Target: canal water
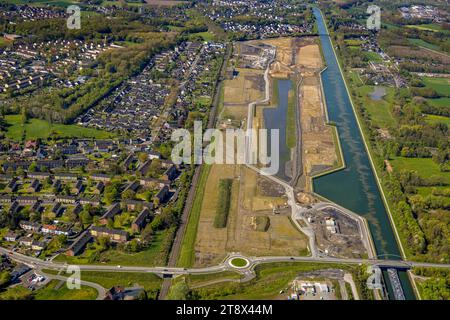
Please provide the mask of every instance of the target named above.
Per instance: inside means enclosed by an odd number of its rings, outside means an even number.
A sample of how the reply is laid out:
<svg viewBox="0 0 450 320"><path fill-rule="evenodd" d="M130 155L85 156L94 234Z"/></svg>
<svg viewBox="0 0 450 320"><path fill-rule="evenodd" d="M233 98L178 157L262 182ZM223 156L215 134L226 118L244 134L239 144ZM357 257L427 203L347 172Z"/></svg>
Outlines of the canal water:
<svg viewBox="0 0 450 320"><path fill-rule="evenodd" d="M330 121L336 122L346 165L345 169L334 173L319 177L313 180L313 184L315 192L359 214L367 219L377 253L381 259L400 259L401 254L385 207L379 191L358 125L332 46L323 18L318 8L314 8L314 13L317 22L323 54L326 61L327 68L322 74L322 79L325 98ZM405 272L398 272L407 299L414 299L414 294Z"/></svg>
<svg viewBox="0 0 450 320"><path fill-rule="evenodd" d="M286 164L290 159L290 150L286 143L286 130L289 93L292 87L292 81L288 79L276 79L274 82L276 92L274 93L277 97L277 106L263 109L264 126L268 131L268 135L272 129L279 129L279 156L280 154L279 169L276 176L285 181L290 181L290 178L286 174ZM268 136L268 150L270 150L270 139Z"/></svg>

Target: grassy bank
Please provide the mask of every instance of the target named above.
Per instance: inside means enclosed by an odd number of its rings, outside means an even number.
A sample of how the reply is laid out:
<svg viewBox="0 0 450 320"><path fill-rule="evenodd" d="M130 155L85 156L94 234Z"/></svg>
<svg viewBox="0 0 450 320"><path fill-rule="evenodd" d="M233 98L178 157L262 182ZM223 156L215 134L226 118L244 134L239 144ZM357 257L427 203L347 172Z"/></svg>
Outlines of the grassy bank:
<svg viewBox="0 0 450 320"><path fill-rule="evenodd" d="M195 192L195 196L192 207L187 224L185 234L183 240L179 259L176 266L183 267L188 267L192 266L195 260L195 243L198 225L200 217L200 213L203 200L203 192L199 192L199 190L204 190L206 183L208 179L210 169L210 165L204 165L201 169L200 177Z"/></svg>
<svg viewBox="0 0 450 320"><path fill-rule="evenodd" d="M296 101L297 97L297 85L295 81L292 81L293 87L288 94L288 100L286 126L286 144L288 148L295 148L297 141L297 121L296 123L297 115L297 105Z"/></svg>

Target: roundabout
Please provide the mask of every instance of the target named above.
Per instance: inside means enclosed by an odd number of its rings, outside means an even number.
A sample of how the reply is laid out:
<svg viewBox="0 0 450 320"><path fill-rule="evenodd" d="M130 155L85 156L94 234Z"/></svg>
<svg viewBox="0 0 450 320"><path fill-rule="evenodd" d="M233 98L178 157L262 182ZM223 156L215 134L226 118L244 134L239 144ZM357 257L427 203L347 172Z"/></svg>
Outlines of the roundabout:
<svg viewBox="0 0 450 320"><path fill-rule="evenodd" d="M248 267L250 265L250 261L247 259L243 257L233 257L228 260L228 263L231 267L239 269L243 269Z"/></svg>

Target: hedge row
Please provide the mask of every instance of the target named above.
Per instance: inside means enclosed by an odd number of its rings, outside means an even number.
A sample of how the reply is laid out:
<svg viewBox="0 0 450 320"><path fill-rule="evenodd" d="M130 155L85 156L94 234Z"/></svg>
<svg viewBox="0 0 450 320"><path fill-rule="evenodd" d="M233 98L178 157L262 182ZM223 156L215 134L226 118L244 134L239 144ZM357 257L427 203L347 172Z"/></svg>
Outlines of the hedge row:
<svg viewBox="0 0 450 320"><path fill-rule="evenodd" d="M227 219L230 207L231 190L233 181L232 179L221 179L219 182L219 190L217 206L216 211L216 215L214 221L214 228L225 228L227 224Z"/></svg>

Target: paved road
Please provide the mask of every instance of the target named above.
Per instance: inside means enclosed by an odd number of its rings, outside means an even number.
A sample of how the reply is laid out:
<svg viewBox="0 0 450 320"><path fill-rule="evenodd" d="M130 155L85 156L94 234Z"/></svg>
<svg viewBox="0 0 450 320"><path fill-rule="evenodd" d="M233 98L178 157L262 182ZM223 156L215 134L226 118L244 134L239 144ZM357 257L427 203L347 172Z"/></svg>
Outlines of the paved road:
<svg viewBox="0 0 450 320"><path fill-rule="evenodd" d="M348 264L369 264L396 268L427 267L450 268L450 264L444 264L406 261L400 260L366 259L349 259L325 257L306 257L276 256L267 256L263 257L242 257L250 261L248 268L234 268L228 262L229 259L219 265L201 268L153 267L133 266L90 265L79 265L81 270L90 271L126 272L151 273L171 275L194 274L208 274L219 273L228 270L233 270L245 273L254 268L256 265L264 263L289 262L312 262L325 263ZM10 255L9 250L0 247L0 253L8 254L12 260L23 263L35 268L59 270L67 268L68 264L51 261L45 261L35 258L23 255L15 252ZM233 257L241 256L237 254Z"/></svg>
<svg viewBox="0 0 450 320"><path fill-rule="evenodd" d="M102 300L105 298L106 294L106 289L100 285L96 283L80 280L80 284L84 286L87 286L92 287L97 290L98 295L97 296L96 300ZM39 269L38 273L43 275L49 279L54 279L63 281L67 281L68 277L46 273ZM77 289L72 289L75 290Z"/></svg>

